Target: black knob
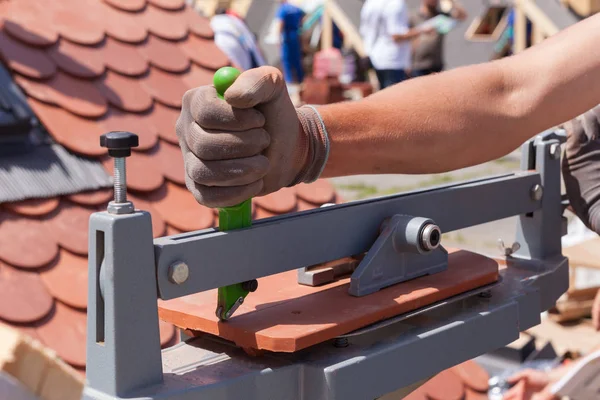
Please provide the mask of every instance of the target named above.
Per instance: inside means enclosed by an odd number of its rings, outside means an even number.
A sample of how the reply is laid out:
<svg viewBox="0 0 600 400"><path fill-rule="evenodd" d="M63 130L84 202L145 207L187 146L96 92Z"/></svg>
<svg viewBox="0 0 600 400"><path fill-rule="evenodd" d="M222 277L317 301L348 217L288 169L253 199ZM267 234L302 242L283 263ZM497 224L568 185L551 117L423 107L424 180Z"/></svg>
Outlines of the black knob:
<svg viewBox="0 0 600 400"><path fill-rule="evenodd" d="M258 281L255 279L253 280L246 281L241 284L243 289L249 292L254 292L257 290L258 286Z"/></svg>
<svg viewBox="0 0 600 400"><path fill-rule="evenodd" d="M131 155L131 148L139 145L138 136L134 133L123 131L112 131L114 132L109 132L100 136L100 146L108 148L108 154L112 157L127 157Z"/></svg>

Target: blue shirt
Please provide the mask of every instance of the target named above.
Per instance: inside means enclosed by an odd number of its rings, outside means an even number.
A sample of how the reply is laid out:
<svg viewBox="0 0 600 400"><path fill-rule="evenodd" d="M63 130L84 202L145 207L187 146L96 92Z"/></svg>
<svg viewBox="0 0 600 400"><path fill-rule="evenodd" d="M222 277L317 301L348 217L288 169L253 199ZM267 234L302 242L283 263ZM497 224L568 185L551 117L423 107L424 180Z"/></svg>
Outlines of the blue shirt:
<svg viewBox="0 0 600 400"><path fill-rule="evenodd" d="M282 21L283 27L282 32L284 41L297 40L301 26L302 20L304 18L305 14L303 10L291 4L285 3L280 5L276 15L277 18Z"/></svg>

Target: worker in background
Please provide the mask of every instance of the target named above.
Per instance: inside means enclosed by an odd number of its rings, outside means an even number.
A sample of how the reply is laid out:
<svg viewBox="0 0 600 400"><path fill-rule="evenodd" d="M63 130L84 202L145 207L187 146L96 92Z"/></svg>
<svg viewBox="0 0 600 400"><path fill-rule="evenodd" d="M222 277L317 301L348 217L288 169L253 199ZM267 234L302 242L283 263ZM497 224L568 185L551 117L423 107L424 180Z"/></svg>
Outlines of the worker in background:
<svg viewBox="0 0 600 400"><path fill-rule="evenodd" d="M411 76L415 77L427 75L433 73L441 72L444 68L444 35L436 31L425 35L421 35L414 40L412 46L412 67ZM422 0L419 8L411 15L410 22L411 27L417 27L426 21L439 15L444 15L455 19L459 21L464 21L467 17L467 13L463 7L454 0L450 0L451 8L448 12L441 11L439 4L439 0Z"/></svg>
<svg viewBox="0 0 600 400"><path fill-rule="evenodd" d="M276 15L279 25L279 30L281 38L281 60L285 81L289 83L302 83L304 79L304 74L302 60L302 50L300 30L305 14L303 10L287 2L287 0L280 0L280 5L277 11Z"/></svg>
<svg viewBox="0 0 600 400"><path fill-rule="evenodd" d="M369 63L375 70L382 89L401 82L408 78L408 71L411 67L411 41L422 34L434 32L432 27L414 28L409 28L409 13L404 0L368 0L364 3L361 14L360 32L364 42L365 50L369 58Z"/></svg>
<svg viewBox="0 0 600 400"><path fill-rule="evenodd" d="M280 72L272 67L257 68L242 73L224 95L225 101L218 99L215 88L209 85L190 90L184 95L182 109L176 128L185 161L187 187L199 203L212 207L232 206L255 196L262 196L303 182L308 183L322 177L368 174L417 174L440 173L483 163L506 155L532 136L571 119L600 103L600 53L597 48L600 37L600 13L582 21L514 56L490 62L458 68L403 82L358 101L295 108L290 99ZM584 122L584 129L570 130L563 163L563 169L567 192L574 211L590 229L600 233L600 135L597 129L589 129ZM600 118L597 108L593 118Z"/></svg>
<svg viewBox="0 0 600 400"><path fill-rule="evenodd" d="M225 53L231 62L242 70L246 70L266 65L266 62L253 35L243 21L238 16L229 14L227 8L219 8L211 20L210 25L214 33L214 41L218 48Z"/></svg>

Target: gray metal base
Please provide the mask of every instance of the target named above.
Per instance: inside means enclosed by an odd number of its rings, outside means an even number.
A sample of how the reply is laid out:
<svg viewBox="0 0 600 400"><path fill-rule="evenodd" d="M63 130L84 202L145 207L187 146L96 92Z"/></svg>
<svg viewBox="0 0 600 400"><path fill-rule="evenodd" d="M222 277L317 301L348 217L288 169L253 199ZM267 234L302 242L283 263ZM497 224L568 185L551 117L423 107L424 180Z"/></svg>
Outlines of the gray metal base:
<svg viewBox="0 0 600 400"><path fill-rule="evenodd" d="M554 262L544 265L509 259L509 267L501 272L501 282L491 289L491 297L475 296L446 304L402 321L358 335L349 335L349 347L337 348L330 341L293 354L269 353L262 357L250 357L233 345L211 336L199 337L162 351L164 379L163 385L146 388L127 397L131 400L154 399L184 400L275 399L304 400L336 399L351 400L374 399L427 378L445 369L516 340L520 332L540 323L540 310L550 307L568 287L568 261L559 256ZM89 400L115 399L86 388L84 399ZM435 355L436 363L428 362L429 356Z"/></svg>

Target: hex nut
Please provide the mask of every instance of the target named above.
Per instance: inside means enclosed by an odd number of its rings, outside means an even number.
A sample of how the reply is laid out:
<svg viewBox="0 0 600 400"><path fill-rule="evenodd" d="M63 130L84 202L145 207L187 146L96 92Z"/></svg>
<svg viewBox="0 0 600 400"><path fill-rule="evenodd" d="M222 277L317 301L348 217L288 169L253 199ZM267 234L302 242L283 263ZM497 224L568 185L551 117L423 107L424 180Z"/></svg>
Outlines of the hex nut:
<svg viewBox="0 0 600 400"><path fill-rule="evenodd" d="M172 283L180 285L184 283L189 277L189 267L184 262L178 261L169 266L169 279Z"/></svg>

